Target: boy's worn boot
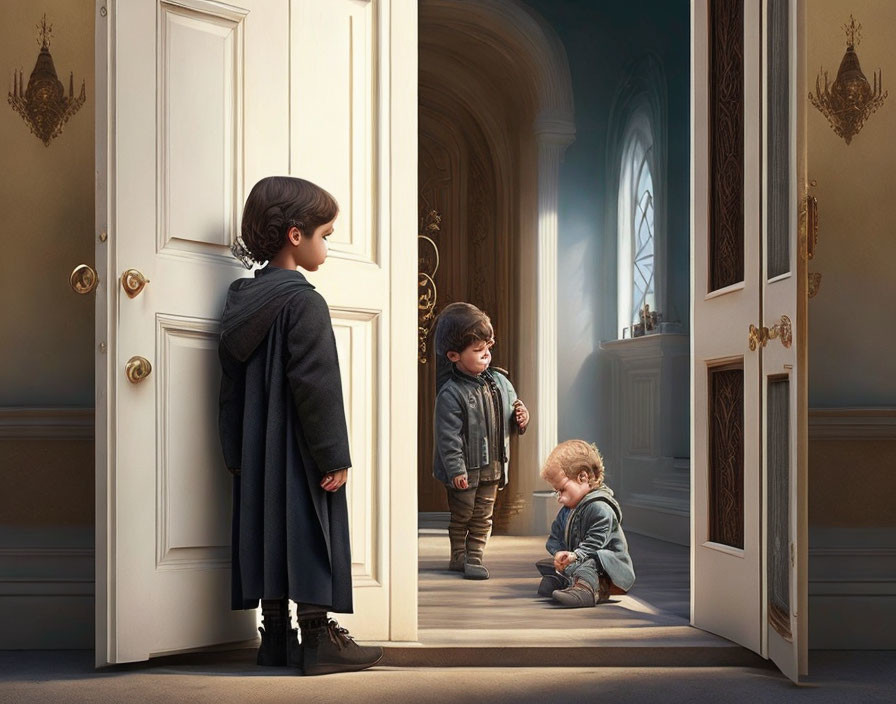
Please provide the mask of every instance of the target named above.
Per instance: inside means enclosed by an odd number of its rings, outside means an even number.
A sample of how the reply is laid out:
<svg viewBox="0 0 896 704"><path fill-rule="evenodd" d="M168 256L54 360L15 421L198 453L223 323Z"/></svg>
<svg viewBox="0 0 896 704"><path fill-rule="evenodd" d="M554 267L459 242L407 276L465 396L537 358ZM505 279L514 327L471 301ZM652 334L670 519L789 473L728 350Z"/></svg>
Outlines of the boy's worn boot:
<svg viewBox="0 0 896 704"><path fill-rule="evenodd" d="M291 618L288 607L288 600L262 600L262 608L263 626L258 629L262 637L262 641L257 653L257 664L261 666L279 666L294 665L301 656L301 652L296 629L291 628Z"/></svg>
<svg viewBox="0 0 896 704"><path fill-rule="evenodd" d="M542 597L551 597L555 591L563 590L569 586L569 580L561 574L543 575L538 588L537 594Z"/></svg>
<svg viewBox="0 0 896 704"><path fill-rule="evenodd" d="M594 589L587 583L580 579L576 579L573 585L565 589L554 591L552 595L555 601L567 608L594 607L596 602Z"/></svg>
<svg viewBox="0 0 896 704"><path fill-rule="evenodd" d="M463 547L459 550L452 549L448 569L452 571L463 572L465 571L465 563L466 555Z"/></svg>
<svg viewBox="0 0 896 704"><path fill-rule="evenodd" d="M359 646L344 628L340 627L335 620L324 617L301 621L303 660L302 666L303 674L307 676L363 670L376 664L383 657L383 649L378 646Z"/></svg>
<svg viewBox="0 0 896 704"><path fill-rule="evenodd" d="M489 578L489 571L482 563L481 557L475 557L468 554L467 559L464 565L464 578L474 580L485 580Z"/></svg>

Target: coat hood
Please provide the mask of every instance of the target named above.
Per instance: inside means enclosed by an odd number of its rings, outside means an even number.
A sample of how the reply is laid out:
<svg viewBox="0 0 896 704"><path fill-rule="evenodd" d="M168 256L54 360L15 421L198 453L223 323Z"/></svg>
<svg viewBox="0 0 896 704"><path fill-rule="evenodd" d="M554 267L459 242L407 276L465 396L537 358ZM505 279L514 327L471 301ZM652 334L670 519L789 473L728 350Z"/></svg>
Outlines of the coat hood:
<svg viewBox="0 0 896 704"><path fill-rule="evenodd" d="M602 500L609 504L616 514L618 522L622 523L622 513L620 505L614 496L614 492L607 485L603 485L592 490L582 498L580 505L589 502L596 500Z"/></svg>
<svg viewBox="0 0 896 704"><path fill-rule="evenodd" d="M314 288L299 271L268 266L255 272L255 277L238 279L231 284L228 291L222 321L221 344L238 362L245 362L262 342L274 321L286 304L298 293Z"/></svg>

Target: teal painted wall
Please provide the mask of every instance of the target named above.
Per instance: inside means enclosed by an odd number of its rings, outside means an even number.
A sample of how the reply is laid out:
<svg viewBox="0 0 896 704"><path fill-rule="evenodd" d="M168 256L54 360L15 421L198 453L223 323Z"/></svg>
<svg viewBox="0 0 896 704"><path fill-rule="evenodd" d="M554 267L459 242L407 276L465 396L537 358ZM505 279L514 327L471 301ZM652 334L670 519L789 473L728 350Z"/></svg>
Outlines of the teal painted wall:
<svg viewBox="0 0 896 704"><path fill-rule="evenodd" d="M565 46L570 67L575 107L576 139L566 152L560 171L558 216L559 236L558 280L559 284L559 439L582 437L601 442L604 428L600 409L606 374L598 348L601 340L616 338L616 279L606 274L615 271L615 228L610 231L605 220L607 193L607 133L612 101L628 64L649 52L660 58L666 76L668 100L667 147L667 209L669 300L664 313L666 320L679 320L688 330L689 294L689 161L690 9L688 0L633 0L629 2L603 2L592 0L526 0L552 26Z"/></svg>

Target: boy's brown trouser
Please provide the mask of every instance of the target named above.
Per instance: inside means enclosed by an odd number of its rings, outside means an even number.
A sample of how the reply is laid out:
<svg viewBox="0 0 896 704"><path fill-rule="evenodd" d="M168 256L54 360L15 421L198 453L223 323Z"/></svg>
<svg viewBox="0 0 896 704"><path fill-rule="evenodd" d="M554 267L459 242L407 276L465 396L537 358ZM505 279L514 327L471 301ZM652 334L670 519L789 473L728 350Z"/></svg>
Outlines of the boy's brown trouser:
<svg viewBox="0 0 896 704"><path fill-rule="evenodd" d="M477 487L464 490L447 488L448 503L451 514L448 527L452 561L465 553L467 562L481 565L484 549L491 531L495 499L498 491L498 481L493 482L480 482Z"/></svg>

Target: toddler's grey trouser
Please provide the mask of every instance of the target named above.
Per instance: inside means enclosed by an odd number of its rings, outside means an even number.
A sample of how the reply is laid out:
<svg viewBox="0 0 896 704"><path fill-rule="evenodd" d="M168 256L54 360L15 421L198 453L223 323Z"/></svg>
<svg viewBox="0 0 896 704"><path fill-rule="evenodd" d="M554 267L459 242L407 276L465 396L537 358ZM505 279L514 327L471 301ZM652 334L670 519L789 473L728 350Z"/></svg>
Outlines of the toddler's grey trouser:
<svg viewBox="0 0 896 704"><path fill-rule="evenodd" d="M492 519L498 487L498 482L480 482L477 487L461 490L447 488L448 503L451 514L449 524L449 535L452 558L465 550L467 562L481 563L482 557L492 526Z"/></svg>

